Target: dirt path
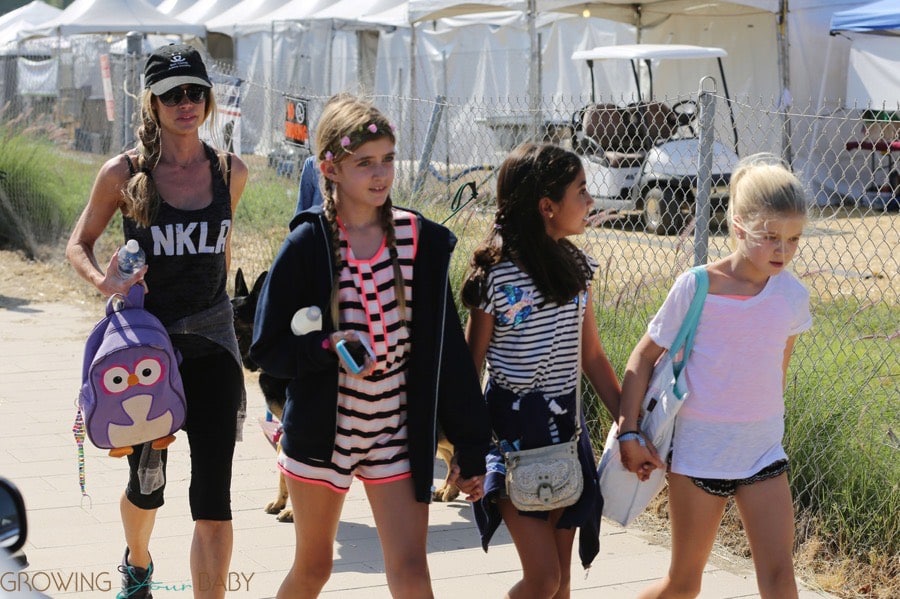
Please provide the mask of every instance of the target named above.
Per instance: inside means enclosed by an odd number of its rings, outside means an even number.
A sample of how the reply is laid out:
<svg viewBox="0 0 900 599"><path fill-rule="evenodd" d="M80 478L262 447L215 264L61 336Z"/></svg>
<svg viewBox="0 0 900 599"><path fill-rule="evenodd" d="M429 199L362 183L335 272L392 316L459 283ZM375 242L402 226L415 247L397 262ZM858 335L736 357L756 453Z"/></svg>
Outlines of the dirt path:
<svg viewBox="0 0 900 599"><path fill-rule="evenodd" d="M77 304L88 304L101 301L100 295L92 290L89 284L78 277L61 252L44 261L27 260L20 252L0 250L0 308L10 308L34 302L63 302Z"/></svg>

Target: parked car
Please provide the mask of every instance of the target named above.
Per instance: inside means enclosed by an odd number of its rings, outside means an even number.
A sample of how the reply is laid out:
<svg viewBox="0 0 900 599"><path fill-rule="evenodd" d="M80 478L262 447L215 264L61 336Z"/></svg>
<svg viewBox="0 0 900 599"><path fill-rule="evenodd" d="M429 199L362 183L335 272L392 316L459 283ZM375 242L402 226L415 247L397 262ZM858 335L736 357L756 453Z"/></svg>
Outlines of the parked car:
<svg viewBox="0 0 900 599"><path fill-rule="evenodd" d="M630 44L598 47L574 52L571 59L585 62L591 71L592 103L573 114L573 148L582 158L590 192L599 210L641 211L646 231L662 235L678 233L693 210L697 187L697 168L699 153L698 107L694 100L686 99L669 106L653 97L653 64L663 60L685 60L714 59L718 66L718 76L728 101L722 58L728 54L722 48L667 44ZM627 105L597 103L593 85L595 60L628 60L631 64L637 93L612 90L612 97L634 97L636 101ZM734 145L730 147L717 140L713 144L711 204L713 210L724 210L727 206L729 177L738 160L737 135L733 116ZM641 74L641 63L645 64L646 79Z"/></svg>
<svg viewBox="0 0 900 599"><path fill-rule="evenodd" d="M34 590L18 575L20 570L27 566L27 560L21 550L27 539L28 532L25 505L21 494L12 482L0 477L0 597L13 597L17 599L46 599L47 595Z"/></svg>

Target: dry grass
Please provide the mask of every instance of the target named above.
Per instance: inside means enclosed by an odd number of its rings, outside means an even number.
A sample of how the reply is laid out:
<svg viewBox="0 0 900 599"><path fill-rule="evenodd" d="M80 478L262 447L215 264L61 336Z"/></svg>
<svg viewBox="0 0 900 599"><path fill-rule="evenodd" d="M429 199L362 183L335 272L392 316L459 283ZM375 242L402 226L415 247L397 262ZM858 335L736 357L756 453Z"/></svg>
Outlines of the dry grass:
<svg viewBox="0 0 900 599"><path fill-rule="evenodd" d="M801 518L797 523L796 530L805 532L807 537L794 548L794 563L797 576L809 587L817 588L843 599L897 599L900 595L900 556L883 556L868 555L859 557L835 555L829 548L829 544L815 533L815 523ZM735 504L731 500L719 530L711 559L724 567L749 572L753 569L751 552ZM664 489L637 520L634 525L657 543L670 546L667 489Z"/></svg>

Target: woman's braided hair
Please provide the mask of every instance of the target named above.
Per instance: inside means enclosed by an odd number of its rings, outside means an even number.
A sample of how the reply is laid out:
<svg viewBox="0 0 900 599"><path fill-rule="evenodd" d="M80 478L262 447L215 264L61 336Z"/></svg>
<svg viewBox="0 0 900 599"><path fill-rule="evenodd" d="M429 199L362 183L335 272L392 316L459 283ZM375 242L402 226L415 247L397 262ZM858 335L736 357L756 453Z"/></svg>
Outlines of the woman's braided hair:
<svg viewBox="0 0 900 599"><path fill-rule="evenodd" d="M469 308L476 308L488 301L487 277L491 267L504 260L516 262L533 280L536 287L547 300L562 305L586 289L591 271L583 253L567 239L556 241L547 234L539 208L540 199L546 197L555 203L561 202L569 185L574 181L583 168L578 155L557 146L526 143L514 149L500 167L497 180L497 207L494 224L486 239L474 252L461 293L462 302Z"/></svg>
<svg viewBox="0 0 900 599"><path fill-rule="evenodd" d="M316 134L317 159L320 163L331 159L336 165L365 143L386 137L396 144L394 128L384 115L370 102L344 92L328 99L317 125ZM330 228L333 259L333 279L331 305L332 320L338 327L339 320L338 299L339 277L345 263L341 256L334 182L327 177L320 177L323 200L323 213ZM406 306L404 281L399 267L391 199L389 195L380 210L380 224L385 233L386 245L389 249L394 271L395 291L401 315L401 321L406 322Z"/></svg>
<svg viewBox="0 0 900 599"><path fill-rule="evenodd" d="M153 220L159 207L160 199L151 173L161 158L161 147L160 126L153 95L149 88L145 88L140 97L140 110L141 124L138 129L137 162L134 175L128 180L124 193L123 213L131 218L140 226L147 227ZM207 92L204 119L215 113L216 104L211 87ZM224 174L227 162L224 155L220 155L220 168Z"/></svg>

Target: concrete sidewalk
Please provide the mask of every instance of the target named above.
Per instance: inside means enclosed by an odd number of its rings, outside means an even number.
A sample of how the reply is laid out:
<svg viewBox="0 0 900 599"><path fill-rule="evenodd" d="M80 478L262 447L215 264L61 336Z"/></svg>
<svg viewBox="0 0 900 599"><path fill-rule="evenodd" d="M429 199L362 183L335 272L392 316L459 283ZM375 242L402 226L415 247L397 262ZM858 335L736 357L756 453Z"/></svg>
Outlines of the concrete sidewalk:
<svg viewBox="0 0 900 599"><path fill-rule="evenodd" d="M25 495L29 520L28 544L24 548L31 565L21 574L0 573L0 596L29 584L53 597L115 597L120 579L116 567L125 549L117 505L127 476L126 464L85 443L88 500L81 497L72 429L84 341L103 308L98 305L26 304L10 309L0 308L0 476L11 479ZM228 596L252 598L273 597L292 560L294 533L292 525L278 522L261 508L276 495L276 470L273 450L261 433L257 420L266 410L254 377L248 377L249 415L243 441L237 445L234 464L233 499L235 539ZM430 506L429 561L436 597L500 597L520 576L518 559L506 529L501 527L488 554L482 552L469 505L461 501ZM661 576L668 567L668 548L650 543L639 529L625 529L604 521L600 553L587 577L574 565L572 597L632 598L650 581ZM376 530L361 484L356 483L347 497L335 547L334 572L322 595L330 597L370 599L389 597ZM189 548L193 529L187 501L188 472L187 439L182 432L170 449L167 503L160 511L151 546L156 569L154 598L190 597ZM746 566L715 559L707 566L701 598L720 599L757 596L754 575ZM804 588L801 598L830 596Z"/></svg>

